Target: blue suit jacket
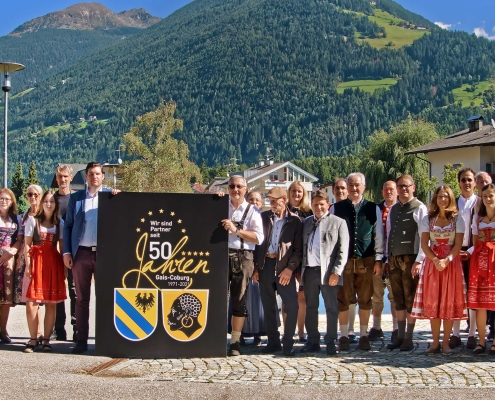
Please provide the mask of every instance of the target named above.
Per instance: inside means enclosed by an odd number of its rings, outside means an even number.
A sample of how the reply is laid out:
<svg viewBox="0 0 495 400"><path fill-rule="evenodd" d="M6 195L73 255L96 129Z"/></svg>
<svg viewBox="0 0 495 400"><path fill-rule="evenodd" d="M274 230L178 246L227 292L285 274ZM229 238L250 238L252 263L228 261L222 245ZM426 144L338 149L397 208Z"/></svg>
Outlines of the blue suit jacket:
<svg viewBox="0 0 495 400"><path fill-rule="evenodd" d="M75 258L79 244L84 232L85 224L85 209L86 189L82 189L70 195L66 217L64 222L63 241L63 254L70 253L74 259ZM110 189L104 188L100 192L107 192L111 191Z"/></svg>

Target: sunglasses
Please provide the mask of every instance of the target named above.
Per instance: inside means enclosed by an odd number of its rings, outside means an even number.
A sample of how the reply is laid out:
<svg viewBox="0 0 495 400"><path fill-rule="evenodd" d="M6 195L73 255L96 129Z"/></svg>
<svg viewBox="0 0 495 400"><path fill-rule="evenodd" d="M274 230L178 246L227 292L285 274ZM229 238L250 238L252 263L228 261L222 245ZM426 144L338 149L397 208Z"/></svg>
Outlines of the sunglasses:
<svg viewBox="0 0 495 400"><path fill-rule="evenodd" d="M26 195L28 198L33 197L39 197L39 194L35 193L27 193Z"/></svg>
<svg viewBox="0 0 495 400"><path fill-rule="evenodd" d="M461 181L463 183L469 182L473 182L474 180L470 178L462 178Z"/></svg>
<svg viewBox="0 0 495 400"><path fill-rule="evenodd" d="M245 187L246 186L231 184L228 187L231 189L241 189Z"/></svg>
<svg viewBox="0 0 495 400"><path fill-rule="evenodd" d="M405 184L404 184L397 185L397 188L400 189L407 189L412 186L414 185L412 184L407 185Z"/></svg>

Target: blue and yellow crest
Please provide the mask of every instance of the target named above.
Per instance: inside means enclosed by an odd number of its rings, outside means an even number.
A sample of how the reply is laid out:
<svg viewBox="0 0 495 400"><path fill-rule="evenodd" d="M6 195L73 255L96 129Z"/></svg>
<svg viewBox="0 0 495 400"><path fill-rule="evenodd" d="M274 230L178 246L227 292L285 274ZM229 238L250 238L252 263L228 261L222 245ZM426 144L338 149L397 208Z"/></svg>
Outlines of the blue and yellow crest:
<svg viewBox="0 0 495 400"><path fill-rule="evenodd" d="M158 319L158 289L115 289L114 293L114 322L116 329L120 335L129 340L134 341L139 341L147 338L153 333L156 327Z"/></svg>

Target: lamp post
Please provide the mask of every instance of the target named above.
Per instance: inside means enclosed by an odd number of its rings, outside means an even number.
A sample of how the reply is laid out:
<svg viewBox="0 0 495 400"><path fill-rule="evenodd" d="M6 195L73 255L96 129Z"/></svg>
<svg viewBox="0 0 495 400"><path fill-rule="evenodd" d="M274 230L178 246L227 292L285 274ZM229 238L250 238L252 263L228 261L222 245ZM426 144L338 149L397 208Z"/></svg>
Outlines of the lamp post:
<svg viewBox="0 0 495 400"><path fill-rule="evenodd" d="M4 93L4 155L3 159L4 167L4 188L7 188L8 184L7 177L7 134L8 112L8 93L11 88L10 74L17 71L22 70L25 68L22 64L7 62L0 62L0 72L2 72L4 76L4 80L2 85L2 89Z"/></svg>

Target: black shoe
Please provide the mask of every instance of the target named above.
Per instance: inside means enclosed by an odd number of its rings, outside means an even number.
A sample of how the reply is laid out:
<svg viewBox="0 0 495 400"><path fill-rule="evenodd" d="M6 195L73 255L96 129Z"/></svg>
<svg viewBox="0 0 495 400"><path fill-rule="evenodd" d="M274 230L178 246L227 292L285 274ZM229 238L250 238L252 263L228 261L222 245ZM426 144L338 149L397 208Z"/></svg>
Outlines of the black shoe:
<svg viewBox="0 0 495 400"><path fill-rule="evenodd" d="M229 347L229 353L228 351L229 356L239 356L241 355L240 350L240 342L234 342L236 343L231 343Z"/></svg>
<svg viewBox="0 0 495 400"><path fill-rule="evenodd" d="M341 336L339 340L339 349L340 351L344 351L349 350L349 338L344 336Z"/></svg>
<svg viewBox="0 0 495 400"><path fill-rule="evenodd" d="M369 341L373 341L378 339L381 337L383 337L383 331L384 330L380 329L371 328L367 336Z"/></svg>
<svg viewBox="0 0 495 400"><path fill-rule="evenodd" d="M287 357L291 357L295 356L295 352L292 346L290 347L284 347L283 350L283 355Z"/></svg>
<svg viewBox="0 0 495 400"><path fill-rule="evenodd" d="M321 350L320 345L321 344L313 344L309 342L307 342L304 347L300 350L301 353L305 353L318 352Z"/></svg>
<svg viewBox="0 0 495 400"><path fill-rule="evenodd" d="M349 334L348 339L349 343L357 343L358 341L358 340L354 334Z"/></svg>
<svg viewBox="0 0 495 400"><path fill-rule="evenodd" d="M9 336L5 336L5 337L2 335L0 335L0 343L5 344L11 344L12 342L11 338Z"/></svg>
<svg viewBox="0 0 495 400"><path fill-rule="evenodd" d="M404 339L400 347L400 351L412 351L414 348L414 346L412 338L404 338Z"/></svg>
<svg viewBox="0 0 495 400"><path fill-rule="evenodd" d="M397 349L401 347L403 343L404 339L396 338L393 343L391 343L387 344L387 348L393 350L393 349Z"/></svg>
<svg viewBox="0 0 495 400"><path fill-rule="evenodd" d="M371 349L371 345L369 340L367 336L361 336L359 340L358 348L362 350L369 350Z"/></svg>
<svg viewBox="0 0 495 400"><path fill-rule="evenodd" d="M261 352L265 354L269 354L274 353L278 351L282 350L282 348L281 343L271 344L273 343L268 343L266 346L261 349Z"/></svg>
<svg viewBox="0 0 495 400"><path fill-rule="evenodd" d="M396 330L392 331L392 333L390 341L393 343L398 336L398 329L394 329Z"/></svg>
<svg viewBox="0 0 495 400"><path fill-rule="evenodd" d="M87 341L85 340L78 340L76 345L72 350L72 354L81 354L87 351L88 350Z"/></svg>
<svg viewBox="0 0 495 400"><path fill-rule="evenodd" d="M63 328L61 329L56 329L55 334L56 332L56 340L59 341L66 341L67 339L67 334L65 329Z"/></svg>
<svg viewBox="0 0 495 400"><path fill-rule="evenodd" d="M326 350L326 354L330 356L335 355L336 355L337 351L336 352L336 347L334 341L327 343Z"/></svg>
<svg viewBox="0 0 495 400"><path fill-rule="evenodd" d="M241 346L246 346L246 342L244 337L242 336L241 335L239 342Z"/></svg>

